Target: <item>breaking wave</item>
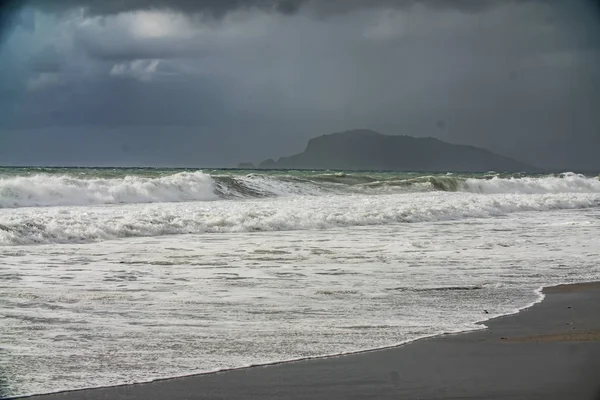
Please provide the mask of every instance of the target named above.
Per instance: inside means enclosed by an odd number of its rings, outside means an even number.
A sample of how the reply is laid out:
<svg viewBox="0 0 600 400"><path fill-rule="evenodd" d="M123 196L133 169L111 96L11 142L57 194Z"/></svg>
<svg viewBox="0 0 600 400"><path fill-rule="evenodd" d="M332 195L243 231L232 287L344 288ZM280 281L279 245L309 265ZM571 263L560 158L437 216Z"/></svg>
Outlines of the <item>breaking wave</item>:
<svg viewBox="0 0 600 400"><path fill-rule="evenodd" d="M600 193L600 181L596 178L570 173L551 176L498 176L493 174L476 176L430 175L379 173L299 173L278 174L272 173L239 175L220 172L211 174L196 171L174 173L153 177L134 175L115 177L84 177L68 175L38 174L26 176L12 176L0 178L0 208L63 206L208 201L223 199L233 199L273 197L400 193L437 191L494 194Z"/></svg>
<svg viewBox="0 0 600 400"><path fill-rule="evenodd" d="M533 194L566 193L600 193L600 180L597 178L589 178L583 175L571 173L565 173L557 176L535 177L526 177L503 179L495 177L489 180L483 179L467 179L463 184L461 189L468 192L494 194L494 193Z"/></svg>
<svg viewBox="0 0 600 400"><path fill-rule="evenodd" d="M213 200L218 198L213 191L214 182L211 177L200 172L189 173L185 172L158 178L150 178L135 176L127 176L115 179L107 179L99 178L85 179L69 176L60 176L45 174L41 174L30 176L22 176L0 179L0 207L5 208L52 206L86 205L107 204L169 202Z"/></svg>
<svg viewBox="0 0 600 400"><path fill-rule="evenodd" d="M425 190L434 190L452 192L465 192L487 194L539 194L562 193L600 193L600 179L588 177L583 175L571 173L565 173L554 176L523 176L501 177L493 175L485 175L480 177L448 176L423 176L407 179L383 181L377 181L369 183L365 186L377 188L404 187Z"/></svg>
<svg viewBox="0 0 600 400"><path fill-rule="evenodd" d="M65 175L36 174L38 175L0 178L0 208L97 205L106 204L162 203L168 202L211 201L221 199L271 197L297 195L316 195L324 193L326 189L302 180L281 178L277 179L261 176L251 175L241 176L211 175L198 171L196 172L183 172L159 177L127 176L116 178L82 178Z"/></svg>
<svg viewBox="0 0 600 400"><path fill-rule="evenodd" d="M469 193L427 192L410 195L396 194L375 196L356 194L346 196L282 197L267 200L148 204L132 204L115 207L69 207L23 208L0 214L0 245L20 245L62 243L82 243L132 237L150 237L164 235L239 232L283 231L309 230L422 222L443 221L496 217L518 212L580 209L600 206L600 194L580 193L548 194L502 194L482 195Z"/></svg>

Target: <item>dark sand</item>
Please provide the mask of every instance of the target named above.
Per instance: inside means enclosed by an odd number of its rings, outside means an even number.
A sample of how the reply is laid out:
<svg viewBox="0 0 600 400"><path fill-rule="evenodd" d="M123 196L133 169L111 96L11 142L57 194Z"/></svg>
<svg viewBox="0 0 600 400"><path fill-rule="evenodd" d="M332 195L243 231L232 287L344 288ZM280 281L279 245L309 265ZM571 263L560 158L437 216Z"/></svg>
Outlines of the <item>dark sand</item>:
<svg viewBox="0 0 600 400"><path fill-rule="evenodd" d="M144 384L70 392L31 397L35 400L86 400L129 399L144 400L167 399L382 399L535 399L600 400L600 283L554 287L546 289L547 297L543 302L518 314L487 321L488 330L426 339L395 348L352 355L303 361L166 380Z"/></svg>

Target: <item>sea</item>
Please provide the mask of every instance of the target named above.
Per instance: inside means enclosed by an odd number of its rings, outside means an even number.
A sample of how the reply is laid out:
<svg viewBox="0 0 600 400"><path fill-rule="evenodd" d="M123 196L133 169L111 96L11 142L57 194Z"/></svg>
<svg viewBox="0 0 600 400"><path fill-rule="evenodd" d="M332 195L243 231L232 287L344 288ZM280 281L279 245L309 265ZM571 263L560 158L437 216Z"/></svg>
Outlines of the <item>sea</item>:
<svg viewBox="0 0 600 400"><path fill-rule="evenodd" d="M287 361L380 349L439 334L484 329L487 318L514 313L542 300L541 286L600 280L600 183L598 176L572 173L530 175L489 172L484 174L381 172L120 168L0 168L0 398L123 384Z"/></svg>

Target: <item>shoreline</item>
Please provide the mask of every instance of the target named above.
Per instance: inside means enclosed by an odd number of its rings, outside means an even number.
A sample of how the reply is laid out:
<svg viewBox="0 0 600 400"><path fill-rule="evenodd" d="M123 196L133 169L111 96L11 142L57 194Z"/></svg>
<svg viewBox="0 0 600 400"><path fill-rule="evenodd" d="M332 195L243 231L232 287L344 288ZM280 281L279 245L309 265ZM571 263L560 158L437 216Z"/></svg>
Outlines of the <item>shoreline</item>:
<svg viewBox="0 0 600 400"><path fill-rule="evenodd" d="M473 326L479 326L469 330L461 330L437 333L406 340L390 345L360 350L323 355L288 359L264 363L254 364L203 372L198 372L189 374L155 378L144 381L130 383L74 389L68 389L51 392L33 394L21 395L13 397L0 398L2 400L36 399L42 396L58 394L78 392L101 389L125 387L135 385L141 385L166 381L216 374L255 368L274 366L291 363L307 361L313 361L331 358L349 356L360 355L365 353L389 350L412 344L419 341L426 340L449 335L458 335L471 333L483 330L490 329L484 324L488 321L517 314L542 302L546 296L543 292L545 289L563 285L578 285L597 282L583 282L585 283L565 284L558 284L550 286L541 286L533 291L537 299L520 308L517 308L505 314L493 315L488 318L474 322Z"/></svg>
<svg viewBox="0 0 600 400"><path fill-rule="evenodd" d="M482 336L491 335L493 330L504 321L516 318L528 312L534 312L537 306L545 304L548 298L558 298L562 295L578 295L591 292L600 304L600 282L585 282L583 283L559 284L540 287L533 292L539 297L534 301L510 313L492 316L490 318L475 322L481 329L441 333L404 341L394 345L345 353L286 360L271 363L246 366L173 377L159 378L149 381L111 386L69 390L40 394L11 397L7 399L22 399L45 400L63 399L67 400L116 398L139 399L146 398L159 399L168 397L149 397L145 388L161 386L171 386L193 381L200 387L207 381L212 380L222 381L224 377L238 375L248 375L260 370L261 375L269 374L269 369L289 369L299 365L331 363L331 361L346 361L350 359L357 359L399 352L401 358L403 350L426 346L430 343L448 340L463 341L470 336ZM503 343L567 343L571 342L600 344L600 317L593 318L589 314L585 318L599 321L588 321L599 330L571 333L542 332L538 335L521 336L516 338L500 337ZM266 386L261 398L277 398L268 393L268 386ZM179 399L198 398L170 396L167 398ZM107 396L105 392L112 392L115 397ZM600 387L600 373L597 381ZM394 373L391 380L395 383Z"/></svg>

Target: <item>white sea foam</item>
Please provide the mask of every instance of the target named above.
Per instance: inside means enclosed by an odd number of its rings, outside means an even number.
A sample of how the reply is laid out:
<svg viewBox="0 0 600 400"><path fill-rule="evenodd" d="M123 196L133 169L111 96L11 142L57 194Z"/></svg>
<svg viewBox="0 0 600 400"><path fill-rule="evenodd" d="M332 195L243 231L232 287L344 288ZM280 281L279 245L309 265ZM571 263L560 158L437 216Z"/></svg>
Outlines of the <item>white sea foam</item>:
<svg viewBox="0 0 600 400"><path fill-rule="evenodd" d="M491 179L467 179L461 189L469 192L482 193L503 193L526 194L570 193L600 193L600 180L573 173L567 173L560 176L534 177L504 178L495 177Z"/></svg>
<svg viewBox="0 0 600 400"><path fill-rule="evenodd" d="M150 178L138 176L127 176L120 178L109 179L95 178L79 178L65 175L61 176L44 174L29 176L6 177L0 179L0 208L82 205L105 204L170 202L213 200L219 198L214 192L214 181L210 176L201 172L185 172L157 178Z"/></svg>
<svg viewBox="0 0 600 400"><path fill-rule="evenodd" d="M319 231L307 231L209 234L135 238L79 245L0 246L0 302L3 316L0 334L4 396L18 395L137 382L203 372L384 347L444 332L478 329L477 320L513 312L540 299L535 290L542 285L598 279L597 242L600 232L599 209L523 213L483 219L411 224L398 224ZM79 207L81 215L98 223L99 213L133 219L143 214L131 214L136 207L173 212L170 208L196 213L215 205L248 204L247 212L262 203L301 210L307 205L296 198L254 201L93 207ZM437 193L417 195L411 207L425 210L451 203L463 208L478 197L500 202L502 198L552 199L562 195L474 195L462 193ZM408 209L408 201L397 195L372 198L371 209L376 201L388 201L388 208ZM40 210L66 216L68 208ZM367 197L355 197L355 201L367 208ZM19 215L32 210L2 210ZM335 206L323 211L334 214Z"/></svg>
<svg viewBox="0 0 600 400"><path fill-rule="evenodd" d="M539 285L598 279L597 240L600 230L600 181L572 173L545 177L440 175L369 173L272 172L242 175L237 172L191 172L145 171L127 176L121 171L65 171L26 176L4 175L0 180L0 301L3 317L0 339L3 364L0 397L144 381L166 377L383 347L435 334L482 328L474 323L483 317L511 313L540 299Z"/></svg>
<svg viewBox="0 0 600 400"><path fill-rule="evenodd" d="M0 208L7 208L84 205L121 204L200 201L262 197L318 196L335 194L344 195L355 193L375 194L439 191L460 191L487 194L521 194L600 193L600 183L598 179L570 173L559 176L498 178L468 178L457 176L420 176L409 178L403 177L379 180L380 176L361 173L308 175L304 176L259 174L243 175L210 174L199 172L182 172L158 177L130 176L103 178L43 174L0 178Z"/></svg>
<svg viewBox="0 0 600 400"><path fill-rule="evenodd" d="M428 222L496 217L517 212L591 208L600 205L600 194L579 193L526 195L508 194L485 195L466 193L428 192L422 193L382 195L378 196L361 195L269 198L240 201L229 201L118 205L98 207L75 207L25 208L0 212L0 244L82 243L130 237L157 236L174 234L306 230L342 227L384 225L403 223Z"/></svg>

